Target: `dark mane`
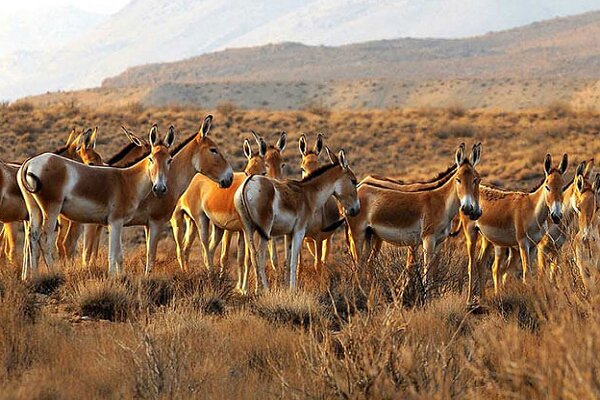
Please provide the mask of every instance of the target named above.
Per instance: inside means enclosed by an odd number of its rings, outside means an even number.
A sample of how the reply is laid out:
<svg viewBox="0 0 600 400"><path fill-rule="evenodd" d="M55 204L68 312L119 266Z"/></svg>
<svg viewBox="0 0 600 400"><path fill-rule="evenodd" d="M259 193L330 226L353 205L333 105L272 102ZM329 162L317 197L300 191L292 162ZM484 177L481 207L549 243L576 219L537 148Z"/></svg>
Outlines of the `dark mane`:
<svg viewBox="0 0 600 400"><path fill-rule="evenodd" d="M124 147L116 154L111 157L107 162L108 165L112 165L120 161L130 152L134 149L137 145L133 143L129 143Z"/></svg>
<svg viewBox="0 0 600 400"><path fill-rule="evenodd" d="M66 144L62 146L57 148L53 151L52 152L53 154L60 155L64 153L69 147L69 146L70 145Z"/></svg>
<svg viewBox="0 0 600 400"><path fill-rule="evenodd" d="M297 182L302 183L312 180L317 177L334 168L340 165L336 163L337 164L328 164L320 167L302 179L301 180L297 180Z"/></svg>
<svg viewBox="0 0 600 400"><path fill-rule="evenodd" d="M575 180L576 179L572 179L563 187L563 191L565 191L569 189L573 184Z"/></svg>
<svg viewBox="0 0 600 400"><path fill-rule="evenodd" d="M396 190L403 192L424 192L434 190L444 185L453 175L457 168L456 164L451 164L446 170L439 173L431 179L421 181L405 182L401 180L396 180L391 178L379 177L372 175L374 179L390 182L395 184L408 186L418 184L432 184L432 186L417 189L403 188L391 188L384 185L371 182L362 182L361 185L366 185L374 187Z"/></svg>
<svg viewBox="0 0 600 400"><path fill-rule="evenodd" d="M400 179L396 179L377 175L370 175L375 179L385 181L402 185L423 184L427 184L436 182L448 177L456 171L457 167L455 163L454 163L448 167L444 171L440 172L434 177L429 179L409 182L404 181Z"/></svg>
<svg viewBox="0 0 600 400"><path fill-rule="evenodd" d="M194 133L179 144L170 152L171 156L172 156L176 155L179 151L194 139L198 133Z"/></svg>

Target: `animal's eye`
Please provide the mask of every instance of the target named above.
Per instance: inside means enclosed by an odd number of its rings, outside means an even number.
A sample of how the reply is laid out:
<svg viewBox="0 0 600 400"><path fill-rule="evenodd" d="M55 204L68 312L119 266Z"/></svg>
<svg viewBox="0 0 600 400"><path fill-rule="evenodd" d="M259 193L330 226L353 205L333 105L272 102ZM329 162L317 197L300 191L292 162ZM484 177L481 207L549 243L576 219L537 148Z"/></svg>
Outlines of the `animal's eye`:
<svg viewBox="0 0 600 400"><path fill-rule="evenodd" d="M456 180L457 185L458 184L462 183L461 182L461 181L458 177Z"/></svg>
<svg viewBox="0 0 600 400"><path fill-rule="evenodd" d="M167 160L167 164L170 165L173 160L172 158L171 158Z"/></svg>
<svg viewBox="0 0 600 400"><path fill-rule="evenodd" d="M282 162L281 167L283 170L286 166L286 164L284 163L283 164Z"/></svg>
<svg viewBox="0 0 600 400"><path fill-rule="evenodd" d="M210 152L215 155L218 154L218 150L216 148L212 148L211 147Z"/></svg>
<svg viewBox="0 0 600 400"><path fill-rule="evenodd" d="M550 187L546 185L545 188L547 191L551 191Z"/></svg>
<svg viewBox="0 0 600 400"><path fill-rule="evenodd" d="M480 178L475 178L473 181L474 184L478 184L480 182Z"/></svg>
<svg viewBox="0 0 600 400"><path fill-rule="evenodd" d="M152 165L154 163L154 159L153 158L149 158L149 161Z"/></svg>

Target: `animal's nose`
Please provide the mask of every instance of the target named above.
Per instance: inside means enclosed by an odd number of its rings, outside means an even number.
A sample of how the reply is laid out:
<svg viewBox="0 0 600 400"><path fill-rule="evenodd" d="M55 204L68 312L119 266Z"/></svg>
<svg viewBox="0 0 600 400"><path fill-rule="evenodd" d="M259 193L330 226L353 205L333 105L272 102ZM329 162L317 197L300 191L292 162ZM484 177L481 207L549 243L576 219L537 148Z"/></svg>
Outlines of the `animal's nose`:
<svg viewBox="0 0 600 400"><path fill-rule="evenodd" d="M231 186L233 180L233 176L229 176L225 178L224 178L219 181L219 186L222 188L227 188Z"/></svg>
<svg viewBox="0 0 600 400"><path fill-rule="evenodd" d="M480 208L474 208L470 216L470 219L473 220L477 220L481 217L482 213L482 209Z"/></svg>
<svg viewBox="0 0 600 400"><path fill-rule="evenodd" d="M355 207L351 207L348 211L349 216L353 217L357 216L360 212L360 206L353 206Z"/></svg>
<svg viewBox="0 0 600 400"><path fill-rule="evenodd" d="M461 207L461 211L466 215L472 215L473 211L473 206L469 204L468 205L464 205Z"/></svg>
<svg viewBox="0 0 600 400"><path fill-rule="evenodd" d="M154 194L158 197L162 197L167 191L167 189L166 185L162 184L155 184L152 189Z"/></svg>
<svg viewBox="0 0 600 400"><path fill-rule="evenodd" d="M560 214L562 213L551 213L551 217L552 221L556 224L559 224L561 220L562 215Z"/></svg>

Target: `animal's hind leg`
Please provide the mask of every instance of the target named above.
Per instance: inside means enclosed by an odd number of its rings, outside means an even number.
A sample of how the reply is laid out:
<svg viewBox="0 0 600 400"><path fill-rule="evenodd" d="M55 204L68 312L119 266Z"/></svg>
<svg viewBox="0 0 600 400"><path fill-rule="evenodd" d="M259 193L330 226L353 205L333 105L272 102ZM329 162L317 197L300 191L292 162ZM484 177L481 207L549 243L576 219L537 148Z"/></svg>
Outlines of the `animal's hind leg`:
<svg viewBox="0 0 600 400"><path fill-rule="evenodd" d="M276 238L272 237L270 241L269 239L268 247L270 259L270 263L273 270L276 271L278 268L278 254L277 247Z"/></svg>
<svg viewBox="0 0 600 400"><path fill-rule="evenodd" d="M232 234L234 233L226 229L223 233L221 241L221 245L220 266L222 272L229 262L229 256L231 245Z"/></svg>
<svg viewBox="0 0 600 400"><path fill-rule="evenodd" d="M10 263L14 263L16 256L16 245L18 229L18 223L14 222L6 223L5 222L2 234L4 245L4 251L7 258Z"/></svg>
<svg viewBox="0 0 600 400"><path fill-rule="evenodd" d="M206 269L212 269L213 264L213 260L209 256L210 252L209 247L210 247L209 238L210 220L206 214L202 213L199 217L197 221L199 234L201 241L205 263Z"/></svg>
<svg viewBox="0 0 600 400"><path fill-rule="evenodd" d="M224 234L224 230L221 228L213 224L213 228L211 237L209 245L208 256L211 261L214 260L214 256L216 249L221 242ZM221 268L222 270L222 265Z"/></svg>

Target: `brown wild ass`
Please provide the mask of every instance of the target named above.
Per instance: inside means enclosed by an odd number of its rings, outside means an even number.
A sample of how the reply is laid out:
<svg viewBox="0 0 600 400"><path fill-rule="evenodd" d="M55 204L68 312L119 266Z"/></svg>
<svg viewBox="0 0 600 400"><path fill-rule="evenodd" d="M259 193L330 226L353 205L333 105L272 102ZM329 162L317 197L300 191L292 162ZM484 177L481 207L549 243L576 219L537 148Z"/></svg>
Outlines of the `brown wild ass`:
<svg viewBox="0 0 600 400"><path fill-rule="evenodd" d="M267 146L264 140L253 132L254 137L259 147L259 154L253 154L248 140L244 140L244 153L247 159L247 165L244 172L238 172L234 174L232 186L224 190L220 189L212 182L200 175L196 176L179 200L171 221L173 232L177 246L177 254L180 266L183 270L187 270L190 251L197 230L200 236L206 267L211 268L213 264L214 252L220 241L223 240L220 264L222 268L227 264L228 252L231 233L236 232L240 234L238 242L238 288L240 288L242 275L241 268L245 258L244 253L245 245L243 241L242 224L238 213L235 208L233 199L238 188L247 176L267 174L274 179L280 179L284 167L282 153L286 145L287 134L282 131L276 145ZM209 244L209 222L213 222L213 236ZM190 221L186 225L186 218ZM184 233L184 224L186 229Z"/></svg>
<svg viewBox="0 0 600 400"><path fill-rule="evenodd" d="M150 129L151 154L130 167L121 169L112 167L83 165L63 157L48 153L34 157L23 164L19 170L17 180L25 201L30 218L25 249L22 278L26 279L31 275L36 274L40 248L42 249L46 264L50 270L53 264L53 256L51 247L57 218L60 215L76 222L108 225L110 234L109 247L109 273L114 274L121 271L123 258L121 246L121 233L123 225L131 220L140 204L148 195L163 196L167 191L167 175L172 159L168 149L174 141L174 128L170 128L163 142L158 140L156 124ZM98 181L103 183L99 188Z"/></svg>
<svg viewBox="0 0 600 400"><path fill-rule="evenodd" d="M530 263L531 254L545 234L548 216L555 223L559 223L562 216L563 188L564 175L568 165L568 155L564 155L558 168L552 168L552 157L547 153L544 163L544 169L545 177L540 186L529 193L501 190L482 185L480 189L480 202L484 211L483 216L476 221L469 221L461 215L461 222L466 239L466 244L469 261L468 265L469 285L467 302L471 303L473 299L473 285L472 272L476 262L475 257L475 250L478 234L482 235L482 248L479 259L481 261L489 244L494 245L495 257L492 269L492 275L496 293L498 289L498 273L505 248L518 248L521 258L523 283L525 282ZM483 265L477 261L478 287L480 296L483 300L485 287Z"/></svg>
<svg viewBox="0 0 600 400"><path fill-rule="evenodd" d="M339 222L343 222L340 215L338 204L335 198L331 197L324 205L313 214L307 228L304 240L310 252L314 258L314 267L316 271L320 271L327 260L330 248L330 240ZM302 158L301 165L302 179L313 173L320 167L319 156L323 148L324 140L323 135L319 133L313 148L309 149L308 143L305 135L303 133L299 140L299 148Z"/></svg>
<svg viewBox="0 0 600 400"><path fill-rule="evenodd" d="M455 157L456 169L449 179L440 181L438 186L422 190L410 192L369 184L359 185L358 194L363 212L356 217L348 219L349 238L353 249L353 256L356 262L365 262L371 255L375 239L397 245L413 247L413 251L422 243L424 260L423 282L426 286L430 268L435 265L435 258L439 244L450 234L452 222L460 211L474 220L480 217L482 212L479 203L479 186L480 178L475 166L479 163L481 155L481 144L474 145L470 157L466 158L464 143L457 149Z"/></svg>
<svg viewBox="0 0 600 400"><path fill-rule="evenodd" d="M233 180L233 170L216 145L208 135L212 125L212 115L208 115L204 120L198 132L190 136L180 144L172 151L173 161L168 172L169 189L163 197L148 196L139 206L133 218L125 226L144 226L146 235L147 253L145 271L147 275L153 268L156 258L157 247L160 234L171 218L179 199L197 174L202 174L218 184L223 189L230 187Z"/></svg>
<svg viewBox="0 0 600 400"><path fill-rule="evenodd" d="M246 178L235 194L234 203L242 221L246 245L250 252L252 263L260 279L264 289L268 288L265 270L265 256L268 240L272 237L286 235L287 254L286 264L290 269L290 288L296 288L296 274L299 251L312 215L325 204L332 195L338 200L349 215L356 216L360 210L356 189L357 178L349 167L343 149L339 154L339 159L326 148L332 164L321 168L299 181L293 180L280 181L262 176L251 176ZM242 291L248 292L248 269L245 267ZM253 234L258 232L258 245ZM258 290L258 278L255 289Z"/></svg>
<svg viewBox="0 0 600 400"><path fill-rule="evenodd" d="M106 165L114 167L124 167L129 165L149 154L151 146L147 139L136 135L122 125L122 130L130 143L125 146L105 163ZM87 265L98 257L99 248L101 235L104 225L89 224L85 224L83 232L83 250L82 255L83 265Z"/></svg>

